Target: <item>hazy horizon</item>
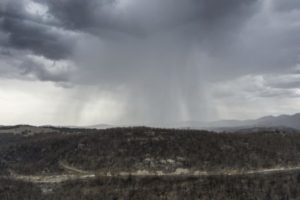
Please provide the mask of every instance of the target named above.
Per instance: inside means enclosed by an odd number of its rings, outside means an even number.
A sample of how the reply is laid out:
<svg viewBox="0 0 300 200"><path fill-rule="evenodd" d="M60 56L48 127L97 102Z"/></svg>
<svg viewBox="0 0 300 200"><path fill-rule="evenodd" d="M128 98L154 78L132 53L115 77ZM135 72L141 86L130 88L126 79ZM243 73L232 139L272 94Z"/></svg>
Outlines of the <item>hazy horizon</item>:
<svg viewBox="0 0 300 200"><path fill-rule="evenodd" d="M186 127L195 128L218 128L227 127L232 128L237 127L235 128L242 127L256 127L256 124L238 125L234 125L229 122L239 122L241 123L251 121L255 121L266 118L271 117L277 118L283 116L291 117L296 115L300 115L300 113L294 113L292 114L285 114L273 115L261 116L257 118L239 119L223 119L208 121L198 121L194 120L186 121L176 121L164 123L156 124L152 123L126 122L104 123L84 124L85 125L76 124L59 124L61 123L53 124L38 124L22 123L0 124L0 126L39 126L44 127L48 126L59 127L82 128L99 128L120 127L137 127L144 126L148 127L167 128L182 128ZM276 124L278 125L273 125L274 129L276 127L285 126L288 128L294 128L283 124ZM267 124L261 124L257 127L273 127Z"/></svg>

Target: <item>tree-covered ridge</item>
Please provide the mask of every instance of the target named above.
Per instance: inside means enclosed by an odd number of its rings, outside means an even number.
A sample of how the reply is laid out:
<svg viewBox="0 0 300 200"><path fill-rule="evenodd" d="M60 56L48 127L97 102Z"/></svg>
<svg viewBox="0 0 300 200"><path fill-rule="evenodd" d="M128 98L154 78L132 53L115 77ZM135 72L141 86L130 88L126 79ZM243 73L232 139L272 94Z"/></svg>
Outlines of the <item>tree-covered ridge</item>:
<svg viewBox="0 0 300 200"><path fill-rule="evenodd" d="M118 128L103 130L83 129L81 130L62 128L55 132L38 134L26 137L16 135L14 139L10 138L9 144L4 142L9 136L6 134L0 134L1 140L0 165L2 173L7 173L11 170L21 174L62 173L64 169L60 166L59 162L64 162L79 169L91 171L127 172L141 170L154 171L173 172L179 168L192 170L215 171L227 169L237 169L241 170L267 168L278 166L296 166L300 165L300 134L294 133L286 133L278 131L266 132L258 132L249 134L229 133L216 133L204 131L191 130L159 129L141 127L134 128Z"/></svg>

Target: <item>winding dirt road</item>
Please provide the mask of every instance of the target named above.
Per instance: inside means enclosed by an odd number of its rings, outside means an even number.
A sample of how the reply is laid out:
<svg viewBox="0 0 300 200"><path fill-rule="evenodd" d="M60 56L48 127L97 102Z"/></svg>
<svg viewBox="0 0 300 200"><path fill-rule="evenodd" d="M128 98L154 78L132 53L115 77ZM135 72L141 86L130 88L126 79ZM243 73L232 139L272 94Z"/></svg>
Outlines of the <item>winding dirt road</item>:
<svg viewBox="0 0 300 200"><path fill-rule="evenodd" d="M53 175L21 175L11 172L11 175L7 177L15 180L19 180L27 182L37 183L41 183L56 184L68 181L77 180L82 180L93 179L97 177L111 177L116 176L114 177L127 176L161 176L159 177L166 176L188 176L193 177L216 176L227 176L250 175L258 175L279 173L283 173L295 171L300 171L300 166L290 167L278 167L266 169L250 170L246 171L232 170L224 170L216 172L200 171L195 171L191 172L187 169L178 169L174 172L170 173L164 173L160 171L154 172L143 171L131 172L126 172L114 173L113 176L110 172L103 174L105 173L97 173L85 171L66 164L67 163L60 163L61 167L62 167L66 170L67 174Z"/></svg>

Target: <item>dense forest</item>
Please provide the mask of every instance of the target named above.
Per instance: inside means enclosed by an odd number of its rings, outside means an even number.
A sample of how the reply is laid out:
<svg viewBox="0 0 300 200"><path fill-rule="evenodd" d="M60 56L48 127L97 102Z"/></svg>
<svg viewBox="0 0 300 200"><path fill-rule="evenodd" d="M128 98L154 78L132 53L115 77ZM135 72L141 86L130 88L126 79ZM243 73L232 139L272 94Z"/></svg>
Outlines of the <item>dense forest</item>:
<svg viewBox="0 0 300 200"><path fill-rule="evenodd" d="M229 199L238 200L254 200L267 199L277 200L300 199L300 170L255 174L195 176L114 176L110 177L98 176L92 179L82 180L72 180L56 184L25 182L10 177L11 172L24 175L40 175L63 174L67 172L61 165L62 162L82 170L97 172L108 172L117 174L121 172L134 172L138 170L173 172L178 168L214 172L229 169L242 171L278 167L300 166L300 134L296 132L285 132L281 129L269 131L259 129L255 132L231 133L227 132L217 133L207 131L151 128L144 127L126 128L114 128L105 130L58 128L48 127L41 132L39 128L9 127L0 127L0 199L7 200L21 199L26 200L35 200L39 199L52 200L63 200L126 199L130 200L151 199L180 200L184 199L223 200Z"/></svg>
<svg viewBox="0 0 300 200"><path fill-rule="evenodd" d="M124 171L134 171L142 169L150 171L159 171L170 172L174 171L178 168L187 168L193 170L197 170L216 171L224 169L238 169L242 170L264 168L268 168L276 166L294 166L300 164L300 134L295 133L271 132L258 132L249 134L229 133L214 133L205 131L189 130L179 130L157 129L141 127L137 128L118 128L103 130L81 130L80 133L71 129L61 129L57 132L38 134L30 136L0 134L0 162L1 172L5 173L5 169L9 169L21 174L47 173L62 172L58 162L65 162L71 165L84 170L92 170L117 172Z"/></svg>
<svg viewBox="0 0 300 200"><path fill-rule="evenodd" d="M141 178L135 177L117 178L101 178L89 181L79 181L67 182L60 185L49 186L45 185L38 185L5 179L0 179L0 199L3 200L86 200L181 200L298 200L300 196L300 172L259 176L238 176L230 177L218 176L197 178L195 177L145 177Z"/></svg>

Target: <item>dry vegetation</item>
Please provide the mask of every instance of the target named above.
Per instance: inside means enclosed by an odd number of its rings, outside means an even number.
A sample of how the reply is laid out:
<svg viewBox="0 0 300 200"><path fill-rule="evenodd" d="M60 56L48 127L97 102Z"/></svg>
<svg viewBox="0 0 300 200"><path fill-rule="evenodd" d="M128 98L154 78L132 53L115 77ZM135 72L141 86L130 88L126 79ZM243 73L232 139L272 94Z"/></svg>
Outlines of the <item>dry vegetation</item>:
<svg viewBox="0 0 300 200"><path fill-rule="evenodd" d="M2 178L0 182L0 199L20 199L20 194L25 199L178 199L274 199L300 199L300 175L298 171L255 175L249 175L193 177L185 176L156 177L116 176L122 172L134 172L140 170L151 172L161 171L165 173L174 172L179 169L187 169L192 172L198 170L215 172L228 169L241 170L265 169L276 167L300 166L300 134L294 133L285 133L281 130L279 131L247 133L242 134L236 133L214 133L205 131L158 129L141 127L137 128L117 128L105 130L93 130L56 128L49 132L43 132L39 134L20 134L0 133L0 167L2 175L8 175L12 172L25 175L46 175L67 173L60 163L65 163L78 169L100 173L111 173L114 177L104 177L88 180L69 181L56 185L52 185L48 192L44 192L45 185L29 184L15 180Z"/></svg>

